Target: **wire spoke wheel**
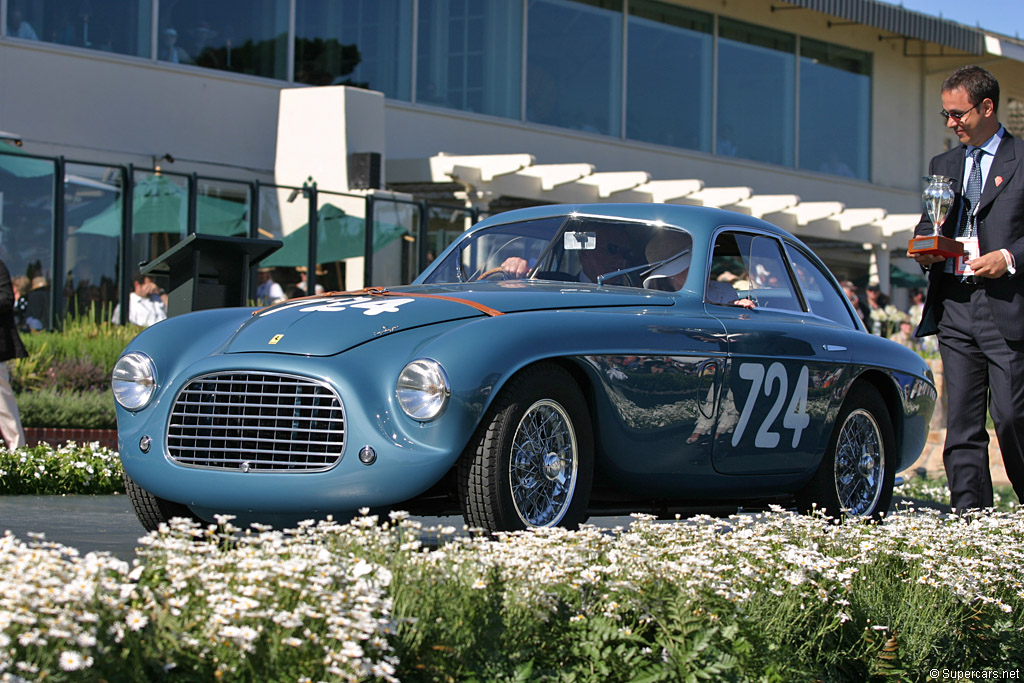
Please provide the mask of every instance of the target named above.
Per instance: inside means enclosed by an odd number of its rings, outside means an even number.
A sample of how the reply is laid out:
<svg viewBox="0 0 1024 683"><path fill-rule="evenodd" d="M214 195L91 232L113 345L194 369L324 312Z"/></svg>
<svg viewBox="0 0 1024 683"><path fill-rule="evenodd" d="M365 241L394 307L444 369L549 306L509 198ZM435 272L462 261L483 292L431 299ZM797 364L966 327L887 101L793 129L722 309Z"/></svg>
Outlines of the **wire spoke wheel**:
<svg viewBox="0 0 1024 683"><path fill-rule="evenodd" d="M594 468L594 439L589 409L575 377L555 363L538 363L519 372L508 381L484 416L458 465L457 481L460 504L468 524L493 531L511 531L534 527L576 527L586 519Z"/></svg>
<svg viewBox="0 0 1024 683"><path fill-rule="evenodd" d="M870 412L858 408L848 416L841 429L837 446L835 468L835 484L840 506L844 513L857 516L864 516L873 512L881 495L885 472L885 453L879 426Z"/></svg>
<svg viewBox="0 0 1024 683"><path fill-rule="evenodd" d="M886 403L875 388L865 383L859 383L852 387L839 410L829 442L816 471L806 485L796 493L797 507L804 512L819 511L838 519L845 517L860 517L880 519L888 509L892 500L895 471L896 445L893 427Z"/></svg>
<svg viewBox="0 0 1024 683"><path fill-rule="evenodd" d="M564 408L553 400L545 399L536 402L527 410L520 421L513 439L509 471L509 484L516 513L525 524L532 526L548 526L558 524L565 515L578 478L578 454L575 435L571 421Z"/></svg>

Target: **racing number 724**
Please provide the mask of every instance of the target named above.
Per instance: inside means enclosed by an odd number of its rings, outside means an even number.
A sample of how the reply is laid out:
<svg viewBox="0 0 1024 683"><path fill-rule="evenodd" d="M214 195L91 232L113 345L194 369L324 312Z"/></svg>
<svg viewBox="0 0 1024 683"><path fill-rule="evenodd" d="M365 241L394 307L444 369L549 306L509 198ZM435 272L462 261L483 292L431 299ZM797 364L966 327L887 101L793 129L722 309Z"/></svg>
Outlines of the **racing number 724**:
<svg viewBox="0 0 1024 683"><path fill-rule="evenodd" d="M756 402L763 391L764 396L771 397L773 393L777 392L775 400L756 433L754 444L756 448L776 448L780 441L780 435L771 429L783 406L788 392L788 377L784 364L775 361L766 370L764 365L757 363L741 363L738 372L740 378L752 383L732 438L732 446L736 446L741 440L745 431ZM805 364L800 370L793 393L786 406L783 421L784 428L793 430L791 449L797 447L804 429L808 426L810 419L806 409L807 405L809 371Z"/></svg>

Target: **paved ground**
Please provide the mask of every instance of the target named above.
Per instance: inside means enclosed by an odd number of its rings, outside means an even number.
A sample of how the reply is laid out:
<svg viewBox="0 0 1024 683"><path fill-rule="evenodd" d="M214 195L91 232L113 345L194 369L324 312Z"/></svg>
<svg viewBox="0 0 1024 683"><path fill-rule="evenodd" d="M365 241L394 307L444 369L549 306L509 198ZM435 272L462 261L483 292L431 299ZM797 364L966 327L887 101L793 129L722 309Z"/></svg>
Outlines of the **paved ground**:
<svg viewBox="0 0 1024 683"><path fill-rule="evenodd" d="M127 495L104 496L0 496L0 534L7 529L22 541L30 540L29 533L44 533L47 540L78 549L83 554L94 551L104 551L126 561L134 559L138 539L146 533L136 518ZM633 519L628 516L593 517L589 523L605 528L626 527ZM427 525L451 525L461 529L463 522L461 517L420 518ZM907 501L896 496L894 506ZM947 506L933 505L939 509L949 511Z"/></svg>

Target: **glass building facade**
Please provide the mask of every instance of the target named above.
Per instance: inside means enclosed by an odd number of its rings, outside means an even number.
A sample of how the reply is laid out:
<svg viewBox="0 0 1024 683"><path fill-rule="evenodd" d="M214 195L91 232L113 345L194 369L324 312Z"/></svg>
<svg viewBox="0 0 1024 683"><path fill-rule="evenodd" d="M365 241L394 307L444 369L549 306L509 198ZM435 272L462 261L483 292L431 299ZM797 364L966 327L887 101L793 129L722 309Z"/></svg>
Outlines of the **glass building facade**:
<svg viewBox="0 0 1024 683"><path fill-rule="evenodd" d="M871 54L863 51L654 0L0 0L6 13L5 36L102 51L191 68L214 69L308 85L346 85L379 90L392 99L829 174L870 181Z"/></svg>

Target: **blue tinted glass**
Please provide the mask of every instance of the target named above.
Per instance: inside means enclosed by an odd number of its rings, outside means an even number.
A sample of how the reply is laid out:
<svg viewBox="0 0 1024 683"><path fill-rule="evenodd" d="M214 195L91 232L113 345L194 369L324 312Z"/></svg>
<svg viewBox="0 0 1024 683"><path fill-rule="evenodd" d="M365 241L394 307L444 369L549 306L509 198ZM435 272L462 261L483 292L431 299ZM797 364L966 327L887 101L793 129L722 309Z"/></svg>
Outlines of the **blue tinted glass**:
<svg viewBox="0 0 1024 683"><path fill-rule="evenodd" d="M23 276L28 278L29 284L19 281L28 298L28 315L40 321L44 329L51 329L51 304L52 290L61 291L61 282L54 284L53 244L54 234L54 179L56 168L53 161L28 157L15 151L13 146L0 141L0 210L2 214L0 225L0 242L3 260L13 280ZM70 191L74 180L69 177L67 183Z"/></svg>
<svg viewBox="0 0 1024 683"><path fill-rule="evenodd" d="M633 0L630 4L628 31L628 56L626 138L711 152L712 64L712 16L656 2ZM679 68L665 69L666 64L675 65Z"/></svg>
<svg viewBox="0 0 1024 683"><path fill-rule="evenodd" d="M620 2L616 10L603 6L611 3L585 3L566 0L530 0L528 7L528 24L526 117L528 121L617 136L621 134L622 15Z"/></svg>
<svg viewBox="0 0 1024 683"><path fill-rule="evenodd" d="M813 171L868 180L869 172L871 83L870 66L870 55L854 50L802 38L800 69L800 139L799 167Z"/></svg>
<svg viewBox="0 0 1024 683"><path fill-rule="evenodd" d="M518 119L520 115L522 30L522 4L502 0L420 0L418 7L418 44L416 98L418 102Z"/></svg>
<svg viewBox="0 0 1024 683"><path fill-rule="evenodd" d="M718 154L790 166L794 164L795 91L795 39L791 35L721 18L719 28L718 106L716 150Z"/></svg>
<svg viewBox="0 0 1024 683"><path fill-rule="evenodd" d="M192 65L285 80L287 75L288 0L247 0L231 2L209 2L205 0L180 0L160 3L157 60Z"/></svg>
<svg viewBox="0 0 1024 683"><path fill-rule="evenodd" d="M295 81L316 85L348 85L381 91L389 98L409 101L411 91L412 0L296 0Z"/></svg>
<svg viewBox="0 0 1024 683"><path fill-rule="evenodd" d="M54 0L35 0L31 2L8 2L7 36L42 41L142 57L151 57L151 0L95 0L72 3Z"/></svg>

